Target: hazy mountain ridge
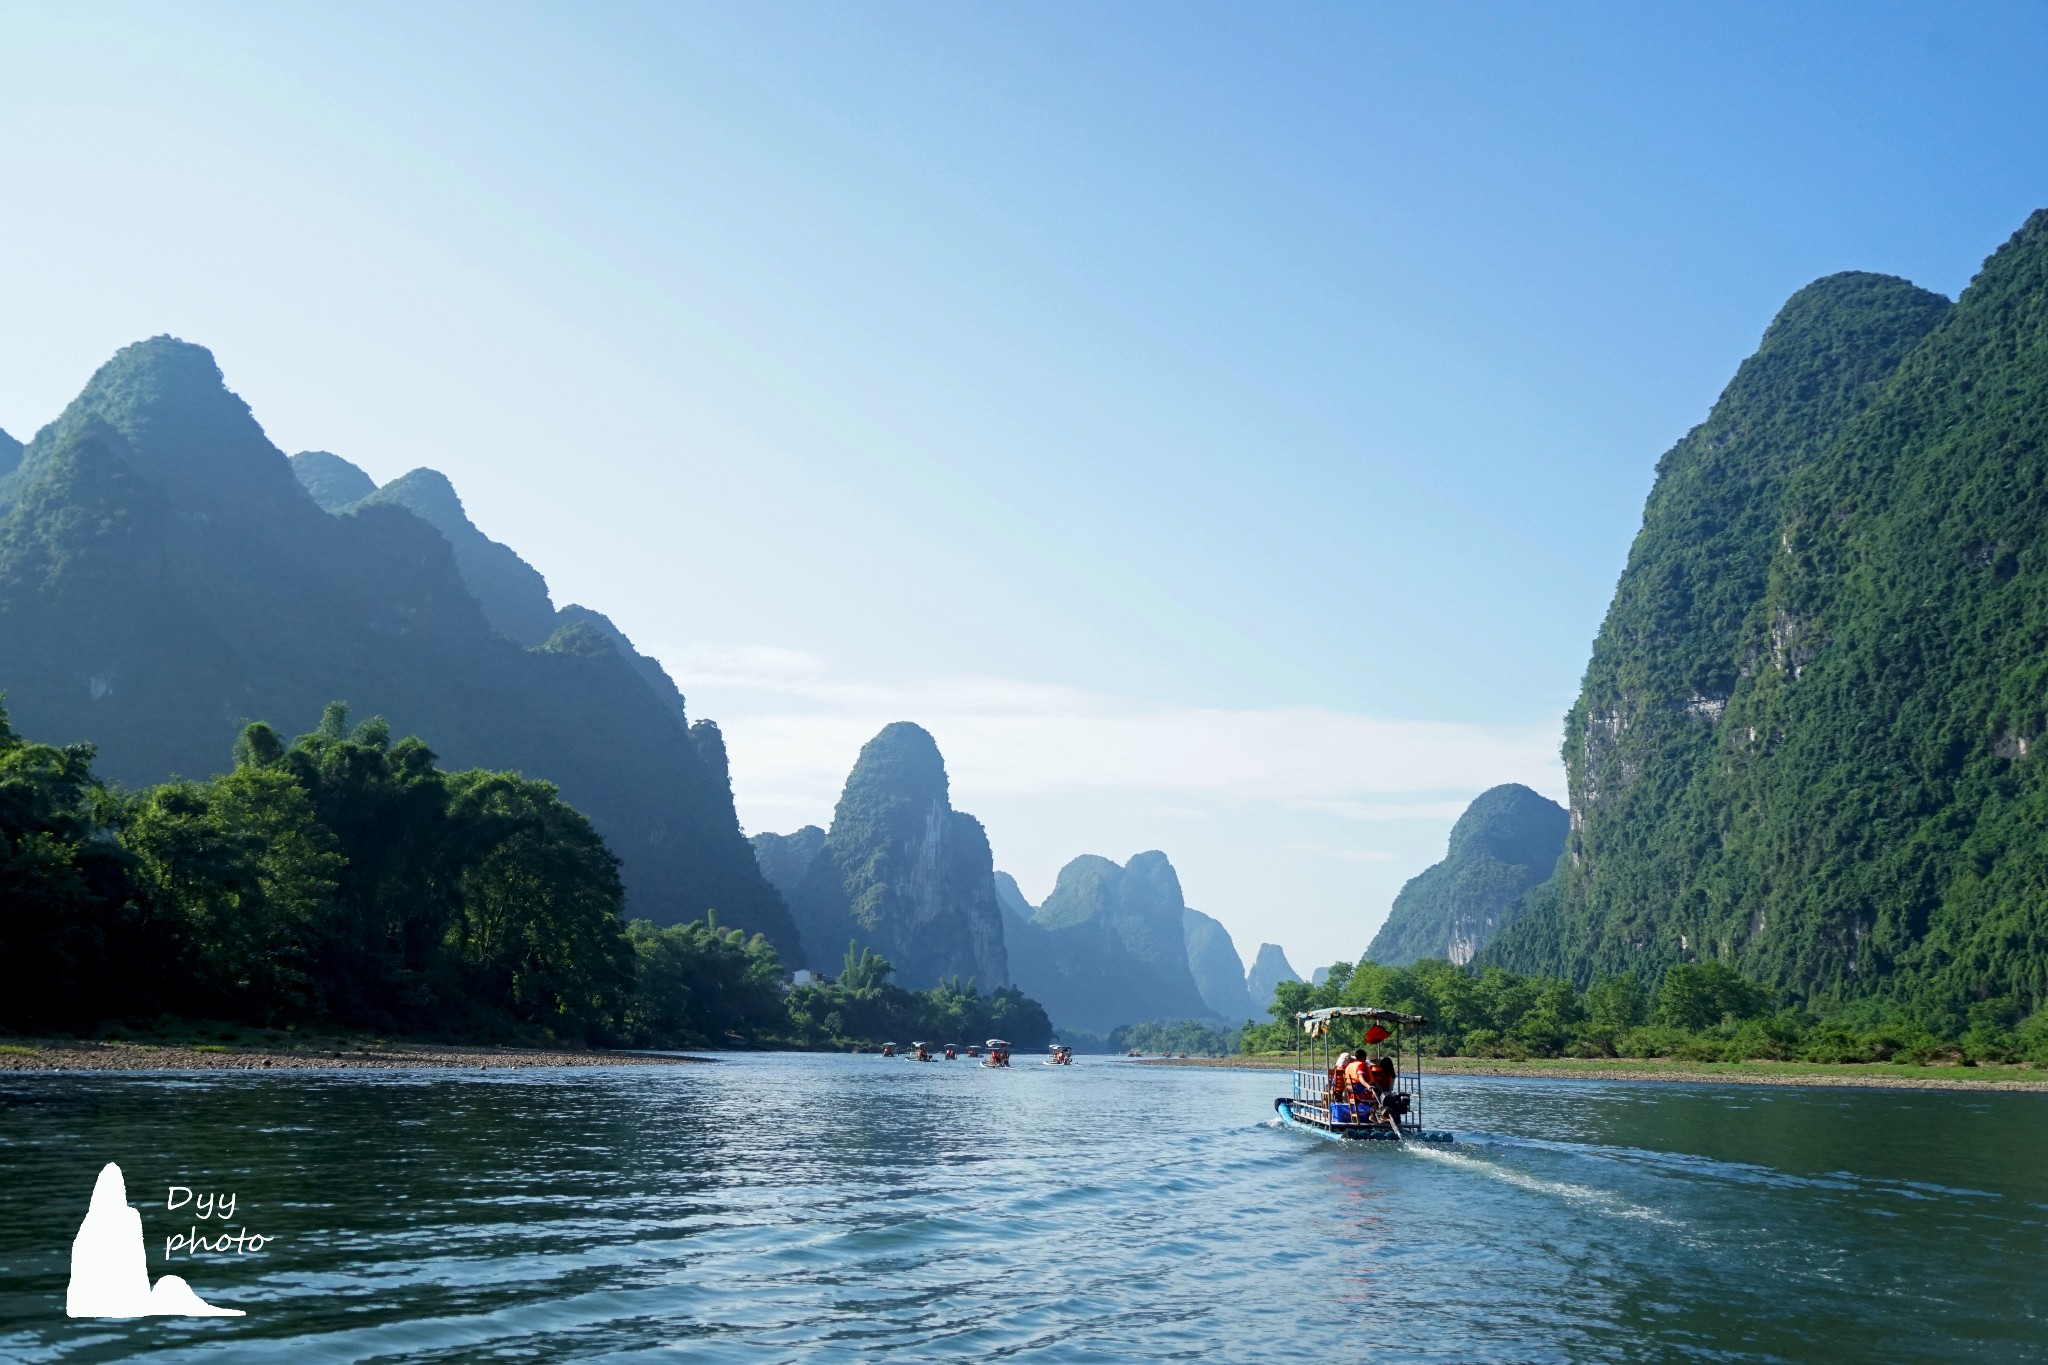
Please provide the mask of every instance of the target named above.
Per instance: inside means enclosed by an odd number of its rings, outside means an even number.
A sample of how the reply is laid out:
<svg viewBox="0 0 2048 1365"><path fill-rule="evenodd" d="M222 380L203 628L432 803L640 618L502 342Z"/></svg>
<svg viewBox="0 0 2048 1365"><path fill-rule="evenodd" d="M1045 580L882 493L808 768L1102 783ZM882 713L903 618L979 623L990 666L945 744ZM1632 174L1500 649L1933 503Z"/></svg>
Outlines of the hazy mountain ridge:
<svg viewBox="0 0 2048 1365"><path fill-rule="evenodd" d="M1481 959L1576 978L1713 957L1818 1004L1878 996L1913 1003L1946 1028L1982 1009L2010 1016L2048 999L2048 800L2035 748L2048 720L2048 212L2037 213L1986 265L1955 305L1883 276L1833 276L1795 296L1702 426L1667 455L1565 735L1573 830L1559 875Z"/></svg>
<svg viewBox="0 0 2048 1365"><path fill-rule="evenodd" d="M1279 945L1262 943L1247 974L1247 989L1255 1011L1263 1015L1272 1005L1277 985L1283 982L1297 982L1303 980L1292 967Z"/></svg>
<svg viewBox="0 0 2048 1365"><path fill-rule="evenodd" d="M1085 854L1070 861L1059 873L1054 890L1026 920L1018 912L1026 907L1011 880L1005 893L1013 974L1027 994L1041 1002L1059 1027L1103 1034L1120 1025L1159 1020L1197 1019L1214 1022L1222 1018L1204 1001L1190 966L1183 922L1186 910L1177 875L1163 852L1140 853L1121 866L1106 858Z"/></svg>
<svg viewBox="0 0 2048 1365"><path fill-rule="evenodd" d="M763 930L794 953L794 929L729 817L731 794L714 783L678 718L615 647L524 650L494 630L461 576L448 538L403 507L371 503L339 517L320 508L202 348L163 336L126 348L101 368L66 412L36 435L0 488L0 683L19 722L59 741L96 743L102 771L131 785L224 769L242 722L264 718L287 732L313 728L327 700L346 699L360 716L383 713L397 732L430 734L451 765L516 769L555 782L622 858L633 913L664 921L693 917L714 905L729 923Z"/></svg>
<svg viewBox="0 0 2048 1365"><path fill-rule="evenodd" d="M1524 786L1505 783L1476 797L1450 831L1445 858L1407 882L1394 901L1388 917L1364 955L1387 966L1402 966L1421 958L1445 958L1462 966L1495 935L1521 896L1553 875L1570 825L1566 809Z"/></svg>

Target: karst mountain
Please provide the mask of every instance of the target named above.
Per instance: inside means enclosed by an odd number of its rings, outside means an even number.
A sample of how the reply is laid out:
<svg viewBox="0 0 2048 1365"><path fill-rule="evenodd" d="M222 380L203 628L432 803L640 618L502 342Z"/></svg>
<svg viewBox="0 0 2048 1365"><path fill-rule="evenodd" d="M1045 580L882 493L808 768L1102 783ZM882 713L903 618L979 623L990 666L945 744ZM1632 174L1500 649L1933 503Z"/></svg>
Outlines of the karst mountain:
<svg viewBox="0 0 2048 1365"><path fill-rule="evenodd" d="M1818 280L1788 301L1705 420L1666 454L1565 731L1571 826L1559 870L1478 958L1584 982L1606 971L1654 975L1673 962L1719 960L1814 1005L1879 996L1923 1008L1932 1025L1954 1027L1980 1010L2012 1017L2048 1000L2048 790L2040 744L2048 725L2048 210L1997 251L1955 304L1898 278L1853 272Z"/></svg>
<svg viewBox="0 0 2048 1365"><path fill-rule="evenodd" d="M1012 984L987 835L974 816L952 809L944 762L932 735L912 722L889 724L862 748L838 800L829 831L807 828L791 836L756 835L753 848L763 870L785 890L810 962L834 972L850 946L874 950L893 964L896 984L921 990L957 976L986 992Z"/></svg>
<svg viewBox="0 0 2048 1365"><path fill-rule="evenodd" d="M1402 966L1421 958L1444 958L1463 966L1492 938L1521 897L1553 874L1567 834L1568 816L1563 807L1520 784L1503 784L1479 795L1451 829L1445 858L1406 883L1364 956L1383 965Z"/></svg>
<svg viewBox="0 0 2048 1365"><path fill-rule="evenodd" d="M17 725L52 741L96 744L99 772L133 785L224 770L241 726L262 719L289 733L313 728L332 699L429 739L448 765L511 769L551 781L597 828L622 862L631 913L666 923L716 910L724 923L764 932L793 960L798 940L781 898L761 875L734 818L715 732L692 734L673 684L599 615L574 608L550 615L544 579L472 526L447 480L422 470L380 490L360 470L329 454L306 454L295 464L273 445L203 347L162 336L122 349L26 448L0 447L0 683Z"/></svg>

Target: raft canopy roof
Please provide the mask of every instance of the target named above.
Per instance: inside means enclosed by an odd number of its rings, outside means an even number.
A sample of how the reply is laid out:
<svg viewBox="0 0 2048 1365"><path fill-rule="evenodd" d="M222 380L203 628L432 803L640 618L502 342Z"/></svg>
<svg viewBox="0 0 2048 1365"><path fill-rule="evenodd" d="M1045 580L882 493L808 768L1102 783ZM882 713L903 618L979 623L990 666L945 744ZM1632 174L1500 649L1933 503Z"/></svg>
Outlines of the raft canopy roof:
<svg viewBox="0 0 2048 1365"><path fill-rule="evenodd" d="M1005 1040L991 1038L984 1045L993 1048L1006 1048L1011 1045Z"/></svg>
<svg viewBox="0 0 2048 1365"><path fill-rule="evenodd" d="M1325 1036L1334 1021L1339 1019L1360 1018L1413 1027L1426 1027L1429 1022L1426 1017L1402 1013L1377 1007L1355 1006L1338 1006L1296 1013L1295 1017L1309 1037L1316 1038Z"/></svg>

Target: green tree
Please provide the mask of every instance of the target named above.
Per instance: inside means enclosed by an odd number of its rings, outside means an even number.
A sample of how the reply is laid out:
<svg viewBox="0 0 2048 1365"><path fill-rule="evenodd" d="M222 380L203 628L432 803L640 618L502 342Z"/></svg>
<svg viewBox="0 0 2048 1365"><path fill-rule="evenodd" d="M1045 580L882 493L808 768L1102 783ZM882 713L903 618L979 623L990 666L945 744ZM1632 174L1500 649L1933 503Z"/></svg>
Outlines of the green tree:
<svg viewBox="0 0 2048 1365"><path fill-rule="evenodd" d="M1733 968L1716 960L1702 963L1678 963L1668 969L1658 994L1656 1013L1658 1022L1681 1029L1698 1030L1726 1022L1736 1022L1762 1016L1770 1005L1770 992L1740 976Z"/></svg>
<svg viewBox="0 0 2048 1365"><path fill-rule="evenodd" d="M312 962L322 923L332 910L343 862L331 833L316 819L309 795L289 772L277 767L243 766L209 783L172 782L146 791L135 800L120 838L133 857L136 881L157 912L174 920L190 955L196 994L191 1003L207 1013L268 1023L318 1012L322 1004Z"/></svg>
<svg viewBox="0 0 2048 1365"><path fill-rule="evenodd" d="M1632 973L1603 975L1586 991L1586 1008L1592 1023L1603 1029L1618 1031L1638 1026L1648 1017L1648 997L1641 984Z"/></svg>
<svg viewBox="0 0 2048 1365"><path fill-rule="evenodd" d="M659 1047L700 1046L738 1040L761 1043L788 1032L791 1019L783 998L780 966L775 950L759 933L750 937L737 930L719 930L713 916L701 921L658 928L646 920L635 920L626 931L635 962L635 987L624 1025L627 1037L640 1045Z"/></svg>
<svg viewBox="0 0 2048 1365"><path fill-rule="evenodd" d="M132 882L129 856L110 836L126 813L92 775L92 746L56 747L23 742L0 708L0 980L0 1019L20 1025L76 1024L121 1008L149 1008L161 1002L164 966L175 958L177 944L149 915Z"/></svg>
<svg viewBox="0 0 2048 1365"><path fill-rule="evenodd" d="M447 778L449 836L459 850L458 901L447 935L471 998L486 1008L503 1009L519 1022L545 1025L578 1036L597 1037L623 1010L634 979L633 956L621 923L625 897L617 860L582 815L562 802L554 785L511 774L469 770Z"/></svg>

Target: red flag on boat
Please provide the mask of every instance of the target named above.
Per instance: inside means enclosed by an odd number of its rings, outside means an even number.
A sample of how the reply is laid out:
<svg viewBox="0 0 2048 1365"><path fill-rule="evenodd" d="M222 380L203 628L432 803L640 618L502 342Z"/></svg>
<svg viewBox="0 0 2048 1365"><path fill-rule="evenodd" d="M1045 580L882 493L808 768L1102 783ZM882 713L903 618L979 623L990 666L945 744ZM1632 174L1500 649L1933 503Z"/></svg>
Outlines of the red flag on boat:
<svg viewBox="0 0 2048 1365"><path fill-rule="evenodd" d="M1376 1022L1370 1026L1365 1035L1365 1041L1369 1044L1377 1044L1391 1036L1389 1030Z"/></svg>

